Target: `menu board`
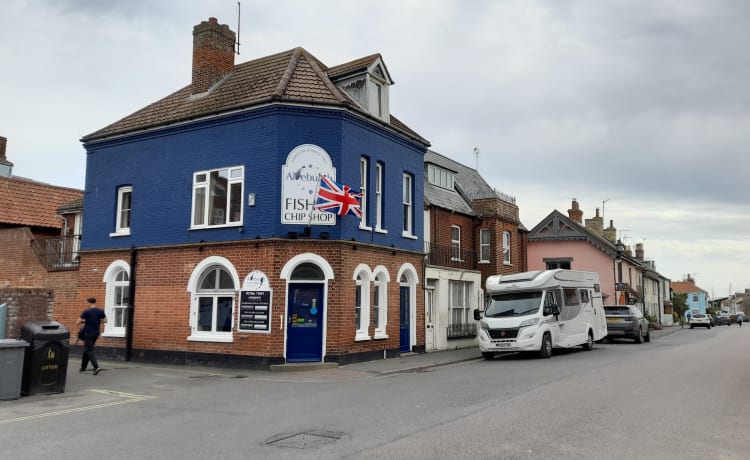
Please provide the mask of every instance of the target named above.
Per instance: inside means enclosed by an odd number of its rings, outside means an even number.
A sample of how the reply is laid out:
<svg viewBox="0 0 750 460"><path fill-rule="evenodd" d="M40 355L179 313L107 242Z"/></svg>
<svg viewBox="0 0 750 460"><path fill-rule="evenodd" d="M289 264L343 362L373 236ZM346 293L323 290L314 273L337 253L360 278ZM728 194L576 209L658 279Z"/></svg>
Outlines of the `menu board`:
<svg viewBox="0 0 750 460"><path fill-rule="evenodd" d="M271 304L271 290L255 291L246 291L244 290L240 292L240 299L238 325L238 332L270 332Z"/></svg>

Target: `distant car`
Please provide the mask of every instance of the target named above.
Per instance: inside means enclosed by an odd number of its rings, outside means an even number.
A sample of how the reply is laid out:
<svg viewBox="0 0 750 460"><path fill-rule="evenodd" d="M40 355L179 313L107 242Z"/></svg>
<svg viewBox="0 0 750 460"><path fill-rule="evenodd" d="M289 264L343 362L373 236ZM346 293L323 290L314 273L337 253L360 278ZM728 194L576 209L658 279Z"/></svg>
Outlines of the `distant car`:
<svg viewBox="0 0 750 460"><path fill-rule="evenodd" d="M702 313L694 313L690 318L690 328L693 329L696 327L705 327L709 329L711 328L711 325L709 315Z"/></svg>
<svg viewBox="0 0 750 460"><path fill-rule="evenodd" d="M714 325L718 326L719 325L725 325L729 326L730 324L730 317L727 315L717 315L714 319Z"/></svg>
<svg viewBox="0 0 750 460"><path fill-rule="evenodd" d="M617 305L613 306L604 306L608 332L607 339L620 337L631 338L637 343L650 342L650 334L649 321L637 307L628 305Z"/></svg>

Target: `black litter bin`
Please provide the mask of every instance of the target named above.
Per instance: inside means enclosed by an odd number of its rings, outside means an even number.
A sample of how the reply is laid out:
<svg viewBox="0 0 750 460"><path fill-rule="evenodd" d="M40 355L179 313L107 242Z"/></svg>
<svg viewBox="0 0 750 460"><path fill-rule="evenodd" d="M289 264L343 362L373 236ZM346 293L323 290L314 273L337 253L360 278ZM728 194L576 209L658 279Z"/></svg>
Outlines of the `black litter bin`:
<svg viewBox="0 0 750 460"><path fill-rule="evenodd" d="M30 321L25 323L21 331L21 338L30 344L26 349L24 363L24 369L21 388L22 395L31 395L41 393L63 393L65 388L69 350L70 332L66 327L55 321Z"/></svg>

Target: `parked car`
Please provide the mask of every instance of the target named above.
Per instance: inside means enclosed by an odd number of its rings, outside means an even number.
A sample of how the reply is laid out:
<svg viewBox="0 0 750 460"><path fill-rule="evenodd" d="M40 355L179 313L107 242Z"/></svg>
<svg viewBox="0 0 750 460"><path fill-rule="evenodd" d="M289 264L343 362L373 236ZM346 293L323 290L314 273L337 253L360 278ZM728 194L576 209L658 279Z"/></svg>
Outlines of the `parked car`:
<svg viewBox="0 0 750 460"><path fill-rule="evenodd" d="M620 337L631 338L637 343L650 342L650 334L649 321L643 314L638 307L627 305L617 305L613 306L604 306L605 316L607 321L608 339Z"/></svg>
<svg viewBox="0 0 750 460"><path fill-rule="evenodd" d="M730 324L730 317L727 315L717 315L714 319L714 325L718 326L719 325L725 325L729 326Z"/></svg>
<svg viewBox="0 0 750 460"><path fill-rule="evenodd" d="M709 329L711 328L710 318L707 314L701 313L693 313L690 318L690 328L693 329L696 327L705 327Z"/></svg>

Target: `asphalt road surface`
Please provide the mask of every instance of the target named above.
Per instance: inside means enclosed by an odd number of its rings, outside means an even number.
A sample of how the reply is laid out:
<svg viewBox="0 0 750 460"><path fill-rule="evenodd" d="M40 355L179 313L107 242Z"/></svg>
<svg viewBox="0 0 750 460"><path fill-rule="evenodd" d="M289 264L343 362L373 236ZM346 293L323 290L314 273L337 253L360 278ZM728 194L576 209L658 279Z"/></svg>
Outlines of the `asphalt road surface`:
<svg viewBox="0 0 750 460"><path fill-rule="evenodd" d="M379 375L352 367L292 373L138 365L129 363L104 363L101 375L71 374L64 394L25 397L14 401L0 401L0 457L11 459L308 459L708 459L750 459L750 354L750 327L717 327L710 329L688 329L639 345L625 340L598 345L591 351L563 351L546 360L509 355L490 361L479 359L420 372Z"/></svg>

